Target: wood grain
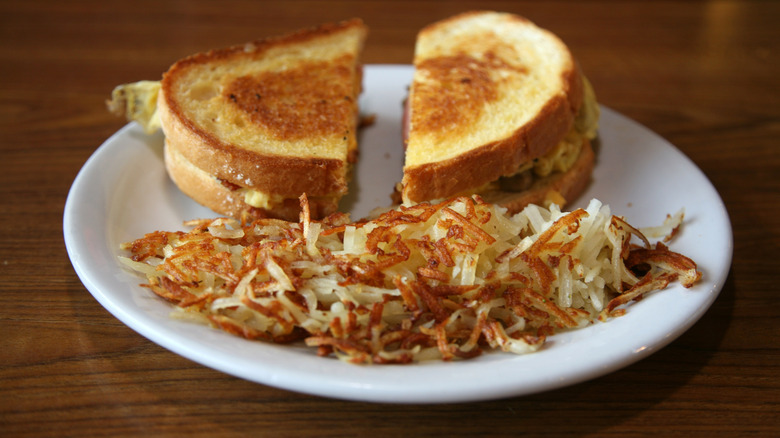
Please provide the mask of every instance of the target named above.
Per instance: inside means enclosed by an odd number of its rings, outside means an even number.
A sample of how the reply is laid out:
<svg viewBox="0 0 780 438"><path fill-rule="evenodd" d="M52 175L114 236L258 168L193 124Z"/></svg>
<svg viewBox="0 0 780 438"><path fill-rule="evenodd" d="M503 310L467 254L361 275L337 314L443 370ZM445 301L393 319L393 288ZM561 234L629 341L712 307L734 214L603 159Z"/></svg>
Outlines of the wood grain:
<svg viewBox="0 0 780 438"><path fill-rule="evenodd" d="M780 246L780 94L777 86L780 75L780 3L759 1L618 2L604 1L490 2L370 1L232 1L0 2L0 236L0 332L0 436L318 436L493 435L652 436L780 436L780 293L777 251ZM106 112L103 103L116 83L157 78L176 59L197 51L247 41L324 22L358 16L372 28L365 63L410 63L416 31L427 23L475 7L521 13L558 34L572 48L604 104L644 124L676 145L706 173L725 200L732 223L735 241L733 264L722 294L702 319L677 340L639 363L591 381L550 392L506 400L426 406L356 403L309 396L243 381L193 363L155 345L114 319L85 289L71 267L62 239L62 213L68 190L79 169L98 146L125 123Z"/></svg>

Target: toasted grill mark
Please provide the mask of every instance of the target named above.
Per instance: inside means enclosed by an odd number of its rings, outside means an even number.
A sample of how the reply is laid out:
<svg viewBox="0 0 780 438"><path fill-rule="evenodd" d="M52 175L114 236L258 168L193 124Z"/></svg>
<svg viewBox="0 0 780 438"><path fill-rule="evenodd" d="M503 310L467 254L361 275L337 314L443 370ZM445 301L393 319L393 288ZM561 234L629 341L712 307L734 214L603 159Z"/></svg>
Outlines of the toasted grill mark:
<svg viewBox="0 0 780 438"><path fill-rule="evenodd" d="M310 62L294 69L240 77L231 82L225 90L223 96L250 116L253 123L264 126L274 138L282 140L293 140L316 135L344 135L348 131L354 104L350 78L352 57L347 55L332 62Z"/></svg>
<svg viewBox="0 0 780 438"><path fill-rule="evenodd" d="M453 132L463 126L468 126L479 118L486 103L497 100L499 96L498 88L501 79L491 76L491 72L504 71L514 75L527 73L526 68L508 63L492 51L488 51L479 59L464 53L427 59L417 64L417 69L423 72L426 78L417 84L412 109L412 126L420 132L429 132L443 134Z"/></svg>

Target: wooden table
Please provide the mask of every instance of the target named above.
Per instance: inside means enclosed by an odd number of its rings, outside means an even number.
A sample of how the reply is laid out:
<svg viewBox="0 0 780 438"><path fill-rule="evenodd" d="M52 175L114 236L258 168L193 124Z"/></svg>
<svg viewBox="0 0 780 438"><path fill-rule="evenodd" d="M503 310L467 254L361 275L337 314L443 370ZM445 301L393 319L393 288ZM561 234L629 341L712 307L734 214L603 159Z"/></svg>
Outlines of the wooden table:
<svg viewBox="0 0 780 438"><path fill-rule="evenodd" d="M145 436L149 435L262 436L383 436L426 435L457 436L541 434L587 436L780 436L780 282L777 277L780 242L780 30L780 4L766 1L656 2L445 2L417 0L411 1L165 2L147 1L1 2L0 7L0 199L2 214L0 237L0 436ZM364 56L367 63L410 63L416 31L428 23L474 7L516 12L557 33L574 51L604 104L644 124L676 145L704 171L724 198L732 221L735 242L733 264L721 295L703 318L681 337L643 361L595 380L541 394L488 402L421 406L349 402L304 395L244 381L193 363L146 340L105 311L79 281L66 254L62 232L63 209L69 187L85 160L125 122L107 113L103 103L115 84L158 77L175 60L187 54L354 16L362 17L373 30Z"/></svg>

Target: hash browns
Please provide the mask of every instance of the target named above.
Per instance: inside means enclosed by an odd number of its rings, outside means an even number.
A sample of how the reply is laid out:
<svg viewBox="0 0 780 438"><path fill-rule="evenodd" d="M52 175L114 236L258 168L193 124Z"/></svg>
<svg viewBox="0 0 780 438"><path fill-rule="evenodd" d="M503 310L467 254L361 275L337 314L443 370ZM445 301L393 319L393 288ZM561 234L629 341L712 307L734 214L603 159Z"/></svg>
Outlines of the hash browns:
<svg viewBox="0 0 780 438"><path fill-rule="evenodd" d="M472 358L492 349L521 354L537 351L551 334L623 314L627 303L677 281L689 288L701 278L695 262L660 243L652 245L643 234L620 217L611 215L608 207L594 199L587 208L564 213L554 204L548 209L532 205L512 217L500 206L483 202L478 196L453 198L440 203L396 207L371 220L351 222L346 214L337 213L319 221L310 220L307 197L302 195L300 222L263 219L244 224L225 218L188 221L189 232L157 231L121 246L130 255L119 259L147 278L146 288L177 306L173 316L203 322L241 337L280 343L302 341L323 356L333 355L350 363L406 363L432 359L452 360ZM676 234L683 215L677 215L678 222L672 228Z"/></svg>

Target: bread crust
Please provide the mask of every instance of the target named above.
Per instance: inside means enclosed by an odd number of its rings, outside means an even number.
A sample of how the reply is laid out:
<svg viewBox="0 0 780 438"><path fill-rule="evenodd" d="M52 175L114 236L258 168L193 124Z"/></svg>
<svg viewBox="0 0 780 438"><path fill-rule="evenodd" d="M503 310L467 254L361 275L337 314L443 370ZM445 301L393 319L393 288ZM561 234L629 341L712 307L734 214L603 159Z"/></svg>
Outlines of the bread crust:
<svg viewBox="0 0 780 438"><path fill-rule="evenodd" d="M243 220L252 220L262 218L274 218L292 221L299 220L300 206L299 200L294 198L287 199L275 208L271 210L253 207L245 202L242 194L221 183L218 179L199 168L187 160L185 156L169 143L166 138L164 149L164 161L168 174L180 190L197 202L219 214ZM312 217L323 217L338 211L338 201L333 198L319 198L309 197L309 206Z"/></svg>
<svg viewBox="0 0 780 438"><path fill-rule="evenodd" d="M321 144L334 143L345 150L335 153L336 157L319 156L313 152L294 156L269 153L246 148L225 141L188 117L174 89L176 83L188 69L201 65L228 64L237 59L262 57L267 51L289 48L293 49L310 41L344 32L357 32L361 47L367 31L361 20L356 19L344 22L329 24L280 37L270 38L243 45L193 55L176 63L164 74L158 100L160 118L167 141L177 149L192 164L212 175L243 187L253 188L263 192L294 198L305 192L310 196L342 195L347 191L348 163L349 156L354 156L354 138L357 127L357 98L360 92L361 71L355 66L355 77L347 98L351 113L342 122L346 132L323 134ZM356 55L350 59L338 61L357 66L359 62Z"/></svg>
<svg viewBox="0 0 780 438"><path fill-rule="evenodd" d="M306 192L316 196L346 192L346 161L306 157L286 157L261 154L221 142L209 133L202 130L184 118L176 114L177 110L170 110L165 99L161 96L158 106L167 141L172 144L197 167L219 178L244 187L254 188L264 192L294 197L301 193Z"/></svg>
<svg viewBox="0 0 780 438"><path fill-rule="evenodd" d="M565 200L560 207L564 206L579 197L588 187L595 164L595 153L588 139L583 139L582 149L577 159L570 169L565 172L551 174L550 176L536 180L530 189L518 193L506 192L495 192L482 195L483 200L501 205L507 208L511 214L517 213L530 204L543 205L546 200L556 198L550 196L552 192L556 192Z"/></svg>
<svg viewBox="0 0 780 438"><path fill-rule="evenodd" d="M419 202L451 196L457 193L475 189L500 177L513 174L523 164L550 151L563 139L573 126L576 115L583 103L583 84L579 67L564 44L554 35L542 29L538 29L558 44L560 51L568 61L560 72L561 87L541 108L531 120L517 128L507 136L478 145L459 155L443 160L405 166L403 180L403 197L406 202ZM494 13L473 10L430 25L421 31L418 39L464 20ZM503 18L524 25L532 25L527 19L509 14L498 14ZM441 126L417 126L411 129L421 131L444 131ZM415 103L424 106L431 102L417 101L412 94L412 119L414 119ZM462 87L457 83L449 82L448 87ZM461 105L452 110L462 113L464 109ZM414 63L418 65L423 61L416 58ZM458 132L452 132L452 136L458 136Z"/></svg>

